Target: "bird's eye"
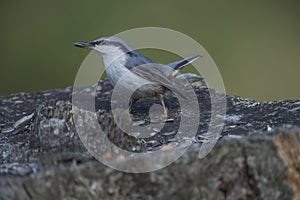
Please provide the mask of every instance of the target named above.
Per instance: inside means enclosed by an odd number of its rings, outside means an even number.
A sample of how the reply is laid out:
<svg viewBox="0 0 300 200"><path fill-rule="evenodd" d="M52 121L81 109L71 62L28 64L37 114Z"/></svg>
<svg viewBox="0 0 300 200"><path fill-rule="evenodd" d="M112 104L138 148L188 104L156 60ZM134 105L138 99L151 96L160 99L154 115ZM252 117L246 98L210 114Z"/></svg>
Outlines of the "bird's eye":
<svg viewBox="0 0 300 200"><path fill-rule="evenodd" d="M98 44L103 45L106 43L105 40L100 40L99 39Z"/></svg>
<svg viewBox="0 0 300 200"><path fill-rule="evenodd" d="M104 45L106 42L103 40L96 40L98 41L94 41L93 44L96 45Z"/></svg>

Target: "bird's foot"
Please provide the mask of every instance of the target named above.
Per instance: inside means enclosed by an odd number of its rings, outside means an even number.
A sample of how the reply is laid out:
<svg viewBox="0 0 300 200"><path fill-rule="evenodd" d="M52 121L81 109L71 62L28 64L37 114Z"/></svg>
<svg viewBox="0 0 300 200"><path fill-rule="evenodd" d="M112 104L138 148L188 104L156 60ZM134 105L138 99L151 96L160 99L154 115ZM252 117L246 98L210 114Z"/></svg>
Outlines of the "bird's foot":
<svg viewBox="0 0 300 200"><path fill-rule="evenodd" d="M164 116L163 114L164 119L168 119L168 111L166 107L164 110Z"/></svg>

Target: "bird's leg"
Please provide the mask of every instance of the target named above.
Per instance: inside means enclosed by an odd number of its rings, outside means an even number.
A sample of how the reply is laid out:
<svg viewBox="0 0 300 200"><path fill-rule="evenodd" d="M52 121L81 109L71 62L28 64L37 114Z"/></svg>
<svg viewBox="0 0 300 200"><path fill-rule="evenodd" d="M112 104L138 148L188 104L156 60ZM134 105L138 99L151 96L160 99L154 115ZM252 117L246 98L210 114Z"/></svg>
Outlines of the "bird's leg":
<svg viewBox="0 0 300 200"><path fill-rule="evenodd" d="M159 96L159 99L163 107L164 111L164 118L168 118L168 111L165 105L164 101L164 97L161 93Z"/></svg>
<svg viewBox="0 0 300 200"><path fill-rule="evenodd" d="M127 112L130 114L132 110L132 107L134 103L134 100L131 98L130 98L128 107Z"/></svg>

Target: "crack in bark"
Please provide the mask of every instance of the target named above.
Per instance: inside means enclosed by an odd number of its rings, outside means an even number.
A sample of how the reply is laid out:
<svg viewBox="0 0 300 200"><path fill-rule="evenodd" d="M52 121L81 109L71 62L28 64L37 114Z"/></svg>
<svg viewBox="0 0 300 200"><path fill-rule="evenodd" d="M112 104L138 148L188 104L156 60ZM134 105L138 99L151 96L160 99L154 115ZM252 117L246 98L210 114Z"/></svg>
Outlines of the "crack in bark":
<svg viewBox="0 0 300 200"><path fill-rule="evenodd" d="M32 192L27 186L24 182L22 185L22 186L24 190L26 195L28 198L29 199L33 199L33 195L31 194Z"/></svg>
<svg viewBox="0 0 300 200"><path fill-rule="evenodd" d="M260 190L257 186L258 183L257 182L254 176L253 171L249 165L248 160L247 154L244 149L243 154L244 159L243 162L243 167L241 170L241 172L246 184L246 187L250 190L246 190L248 191L246 194L246 199L254 199L261 200L261 194Z"/></svg>

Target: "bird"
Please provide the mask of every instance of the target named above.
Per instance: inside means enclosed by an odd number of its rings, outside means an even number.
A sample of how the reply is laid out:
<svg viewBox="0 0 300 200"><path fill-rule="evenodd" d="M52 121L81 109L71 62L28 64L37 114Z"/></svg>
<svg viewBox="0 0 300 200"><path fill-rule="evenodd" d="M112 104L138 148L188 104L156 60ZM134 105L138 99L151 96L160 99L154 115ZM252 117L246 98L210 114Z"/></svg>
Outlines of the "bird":
<svg viewBox="0 0 300 200"><path fill-rule="evenodd" d="M137 101L143 98L153 97L159 99L164 111L164 117L168 117L168 112L164 102L164 93L167 91L172 91L184 98L186 98L175 86L172 81L179 73L183 67L202 57L201 55L197 55L184 58L178 61L172 62L165 65L161 65L138 52L121 39L114 36L105 36L89 42L83 41L73 43L77 47L93 50L99 53L103 60L107 76L111 84L115 86L125 73L127 76L122 85L124 89L135 90L131 98L129 108ZM140 87L137 90L136 87Z"/></svg>

